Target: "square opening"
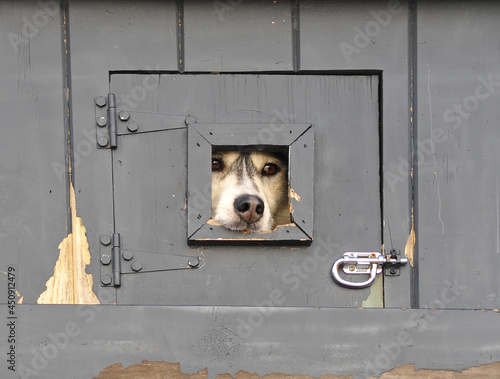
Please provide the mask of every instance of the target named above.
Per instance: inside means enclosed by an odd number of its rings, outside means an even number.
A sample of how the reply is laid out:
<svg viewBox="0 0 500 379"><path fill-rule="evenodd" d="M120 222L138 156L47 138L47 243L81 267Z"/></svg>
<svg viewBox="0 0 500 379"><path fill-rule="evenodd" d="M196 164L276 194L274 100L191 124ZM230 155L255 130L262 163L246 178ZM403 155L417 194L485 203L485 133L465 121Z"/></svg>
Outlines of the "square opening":
<svg viewBox="0 0 500 379"><path fill-rule="evenodd" d="M212 184L211 188L212 206L211 218L208 222L214 225L219 225L231 230L246 233L265 233L270 232L278 226L291 224L289 189L288 166L289 148L281 146L228 146L212 146Z"/></svg>
<svg viewBox="0 0 500 379"><path fill-rule="evenodd" d="M193 244L251 244L268 243L281 245L296 244L308 244L312 243L313 227L313 211L314 147L313 128L311 124L284 124L282 128L270 131L269 125L251 124L195 124L188 124L188 243Z"/></svg>

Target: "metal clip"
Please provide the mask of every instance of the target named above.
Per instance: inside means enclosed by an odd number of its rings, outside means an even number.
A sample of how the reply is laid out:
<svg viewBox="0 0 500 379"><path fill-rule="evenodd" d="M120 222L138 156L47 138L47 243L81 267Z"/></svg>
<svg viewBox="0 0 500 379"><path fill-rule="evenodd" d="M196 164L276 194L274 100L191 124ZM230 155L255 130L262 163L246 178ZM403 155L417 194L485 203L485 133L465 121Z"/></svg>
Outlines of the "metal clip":
<svg viewBox="0 0 500 379"><path fill-rule="evenodd" d="M332 267L332 277L340 285L350 288L365 288L371 285L375 280L377 275L382 272L384 264L389 263L392 265L398 264L406 264L409 260L406 258L400 258L396 261L392 256L384 257L380 252L346 252L343 256L334 263ZM368 279L362 282L354 282L341 278L339 272L340 267L342 267L343 272L348 275L369 275Z"/></svg>

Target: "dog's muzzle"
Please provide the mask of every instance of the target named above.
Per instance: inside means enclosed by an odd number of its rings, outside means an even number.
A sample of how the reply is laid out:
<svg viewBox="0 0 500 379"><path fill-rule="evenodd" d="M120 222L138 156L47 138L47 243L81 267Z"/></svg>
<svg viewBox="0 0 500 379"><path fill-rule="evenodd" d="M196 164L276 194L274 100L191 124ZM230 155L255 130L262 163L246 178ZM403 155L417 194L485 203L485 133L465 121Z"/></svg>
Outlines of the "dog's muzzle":
<svg viewBox="0 0 500 379"><path fill-rule="evenodd" d="M243 220L249 224L255 223L261 219L263 215L265 207L264 203L260 197L252 195L242 195L235 199L234 203L234 207L235 211L239 216Z"/></svg>

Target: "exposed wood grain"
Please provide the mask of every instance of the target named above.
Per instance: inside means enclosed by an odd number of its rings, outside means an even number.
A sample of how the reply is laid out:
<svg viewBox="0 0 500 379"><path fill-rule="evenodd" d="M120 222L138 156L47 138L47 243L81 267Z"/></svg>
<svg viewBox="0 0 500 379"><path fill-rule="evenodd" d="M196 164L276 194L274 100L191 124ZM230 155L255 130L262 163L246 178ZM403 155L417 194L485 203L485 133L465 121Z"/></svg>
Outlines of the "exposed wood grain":
<svg viewBox="0 0 500 379"><path fill-rule="evenodd" d="M92 274L85 273L86 266L90 264L91 257L85 229L81 217L77 217L76 208L76 200L73 186L71 183L70 188L70 206L72 221L72 232L59 244L60 255L54 269L54 274L46 283L47 289L38 297L37 304L101 304L92 289L93 281Z"/></svg>
<svg viewBox="0 0 500 379"><path fill-rule="evenodd" d="M103 369L95 379L174 379L207 379L207 369L192 375L184 374L180 371L180 363L156 362L151 362L144 359L141 364L134 365L127 368L118 363ZM497 378L500 371L500 362L493 363L470 368L461 372L446 370L426 370L428 369L415 370L414 364L405 365L396 368L381 375L379 379L406 379L411 378L434 379L466 379L471 378L478 379L492 379ZM306 375L300 375L277 373L273 373L261 376L255 373L250 373L242 371L238 371L234 377L229 374L218 375L216 379L313 379L313 377ZM318 379L352 379L353 375L337 375L327 374L319 377ZM375 379L373 376L367 379Z"/></svg>

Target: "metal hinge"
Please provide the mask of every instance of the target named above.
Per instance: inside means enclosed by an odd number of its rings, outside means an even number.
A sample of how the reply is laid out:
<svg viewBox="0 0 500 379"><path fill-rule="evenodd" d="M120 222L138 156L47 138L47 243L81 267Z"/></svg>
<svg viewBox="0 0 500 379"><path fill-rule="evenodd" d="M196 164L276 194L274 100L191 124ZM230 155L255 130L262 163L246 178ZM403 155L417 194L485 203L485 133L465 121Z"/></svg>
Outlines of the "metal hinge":
<svg viewBox="0 0 500 379"><path fill-rule="evenodd" d="M199 256L187 256L173 255L165 253L151 253L121 248L120 234L115 232L112 236L106 235L100 236L100 241L101 285L119 287L121 286L121 274L128 274L154 272L198 268L202 266L204 262L203 258Z"/></svg>
<svg viewBox="0 0 500 379"><path fill-rule="evenodd" d="M345 287L352 288L365 288L371 285L379 274L384 270L385 275L390 276L396 276L400 274L400 266L408 262L408 258L402 258L399 251L392 249L389 254L385 256L378 252L348 252L344 253L343 257L337 260L332 267L332 277L337 283ZM343 279L340 275L341 267L344 274L349 275L364 275L369 278L360 282Z"/></svg>
<svg viewBox="0 0 500 379"><path fill-rule="evenodd" d="M107 97L101 96L94 98L95 105L96 135L98 149L99 148L109 148L113 149L117 147L117 120L115 95L111 93Z"/></svg>

